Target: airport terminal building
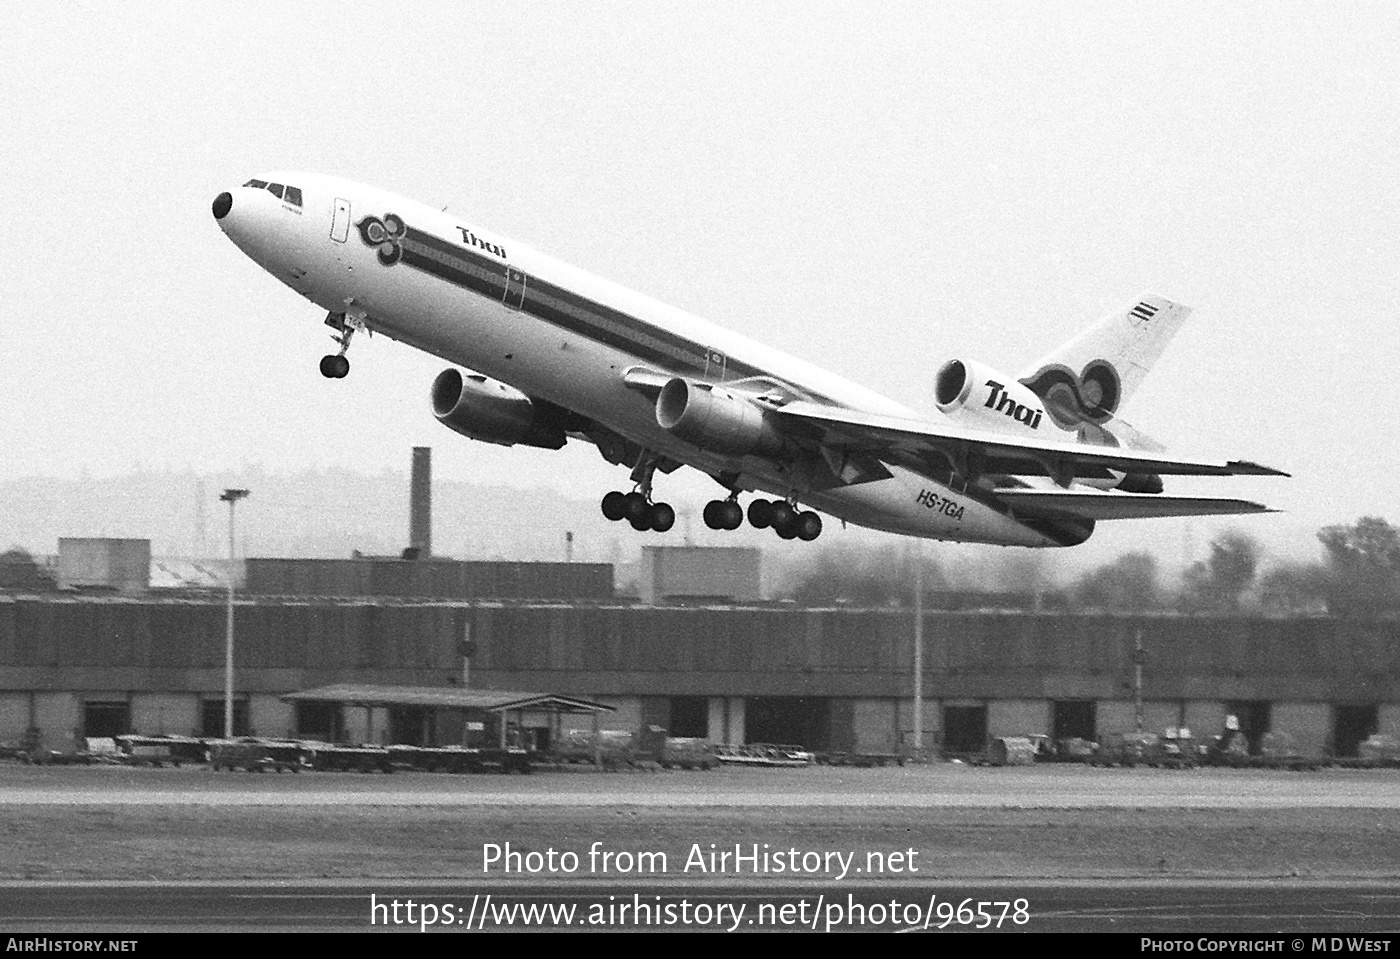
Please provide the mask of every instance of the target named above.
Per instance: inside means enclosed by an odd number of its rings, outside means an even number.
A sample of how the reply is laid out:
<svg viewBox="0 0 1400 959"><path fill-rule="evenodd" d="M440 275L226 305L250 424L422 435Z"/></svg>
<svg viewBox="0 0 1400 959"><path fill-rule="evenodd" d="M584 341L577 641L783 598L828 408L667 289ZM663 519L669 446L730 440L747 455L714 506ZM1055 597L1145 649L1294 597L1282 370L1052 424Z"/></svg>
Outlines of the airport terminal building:
<svg viewBox="0 0 1400 959"><path fill-rule="evenodd" d="M285 699L291 693L336 684L526 691L588 700L614 706L604 725L625 730L649 724L722 743L786 742L821 750L886 753L913 743L913 614L907 609L808 608L756 600L757 557L668 546L676 554L651 556L644 600L614 596L612 567L600 564L459 563L437 559L251 560L235 602L235 731L349 741L432 745L438 727L416 706L356 705ZM1288 732L1308 754L1347 756L1371 733L1400 734L1400 624L1330 619L1225 618L937 608L924 613L924 742L948 753L978 752L990 737L1033 734L1094 739L1143 726L1148 732L1183 726L1209 737L1235 714L1253 745L1267 732ZM124 733L217 735L222 731L226 600L220 589L142 589L126 563L109 563L125 577L120 588L12 589L0 591L0 744L40 735L47 748L62 749L79 737Z"/></svg>

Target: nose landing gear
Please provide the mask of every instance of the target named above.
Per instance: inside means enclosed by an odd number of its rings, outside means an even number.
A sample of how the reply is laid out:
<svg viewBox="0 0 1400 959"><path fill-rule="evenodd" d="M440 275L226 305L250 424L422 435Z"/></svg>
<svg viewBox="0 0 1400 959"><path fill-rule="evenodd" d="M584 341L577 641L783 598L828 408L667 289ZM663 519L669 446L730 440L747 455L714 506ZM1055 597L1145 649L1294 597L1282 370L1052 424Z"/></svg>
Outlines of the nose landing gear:
<svg viewBox="0 0 1400 959"><path fill-rule="evenodd" d="M328 354L322 358L319 364L319 368L322 375L327 378L343 378L348 375L349 367L349 360L342 354Z"/></svg>
<svg viewBox="0 0 1400 959"><path fill-rule="evenodd" d="M343 378L348 375L350 364L346 354L352 338L357 330L366 329L363 317L349 313L340 313L330 312L325 321L327 325L338 331L339 335L333 335L332 340L340 345L338 353L325 355L319 362L320 373L327 378Z"/></svg>

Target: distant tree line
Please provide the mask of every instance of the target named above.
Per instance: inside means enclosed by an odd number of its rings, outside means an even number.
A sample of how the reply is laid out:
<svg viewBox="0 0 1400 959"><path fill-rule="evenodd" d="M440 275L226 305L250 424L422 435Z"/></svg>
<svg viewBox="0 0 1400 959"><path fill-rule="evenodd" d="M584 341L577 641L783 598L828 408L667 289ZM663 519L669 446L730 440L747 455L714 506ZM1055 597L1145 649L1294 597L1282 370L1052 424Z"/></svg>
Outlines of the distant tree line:
<svg viewBox="0 0 1400 959"><path fill-rule="evenodd" d="M56 587L50 571L39 564L28 551L18 546L14 546L0 554L0 589L31 590L49 590Z"/></svg>
<svg viewBox="0 0 1400 959"><path fill-rule="evenodd" d="M1262 613L1370 618L1400 614L1400 530L1380 517L1363 517L1354 523L1325 527L1316 534L1324 550L1321 561L1266 563L1263 550L1256 539L1236 529L1225 532L1210 543L1208 556L1186 568L1178 585L1165 583L1156 558L1147 552L1130 552L1084 574L1066 587L1045 581L1037 562L1009 560L1004 569L986 571L985 582L1002 584L1003 592L990 591L1016 605L1026 605L1015 597L1035 593L1035 607L1214 614ZM920 553L898 544L872 550L841 548L824 550L798 573L787 595L798 602L814 605L905 606L912 601L913 563ZM925 556L925 589L930 595L949 594L948 578L936 560Z"/></svg>
<svg viewBox="0 0 1400 959"><path fill-rule="evenodd" d="M1169 590L1160 583L1155 559L1147 553L1129 553L1079 578L1072 589L1076 606L1122 610L1174 609L1190 613L1236 613L1254 611L1297 615L1322 614L1352 618L1371 618L1400 613L1400 531L1381 517L1363 517L1354 523L1324 527L1317 535L1325 553L1320 561L1277 563L1264 570L1262 550L1257 541L1238 531L1225 532L1210 544L1210 556L1188 567L1177 590Z"/></svg>

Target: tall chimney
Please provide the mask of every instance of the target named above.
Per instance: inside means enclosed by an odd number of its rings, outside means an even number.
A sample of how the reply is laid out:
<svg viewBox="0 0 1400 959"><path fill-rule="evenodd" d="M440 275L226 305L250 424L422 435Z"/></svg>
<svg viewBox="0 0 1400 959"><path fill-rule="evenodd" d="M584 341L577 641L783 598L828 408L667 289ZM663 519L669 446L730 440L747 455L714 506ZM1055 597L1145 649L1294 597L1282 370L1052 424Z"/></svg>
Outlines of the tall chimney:
<svg viewBox="0 0 1400 959"><path fill-rule="evenodd" d="M419 559L431 558L432 523L431 518L431 447L414 447L412 451L412 467L410 497L410 547L415 550Z"/></svg>

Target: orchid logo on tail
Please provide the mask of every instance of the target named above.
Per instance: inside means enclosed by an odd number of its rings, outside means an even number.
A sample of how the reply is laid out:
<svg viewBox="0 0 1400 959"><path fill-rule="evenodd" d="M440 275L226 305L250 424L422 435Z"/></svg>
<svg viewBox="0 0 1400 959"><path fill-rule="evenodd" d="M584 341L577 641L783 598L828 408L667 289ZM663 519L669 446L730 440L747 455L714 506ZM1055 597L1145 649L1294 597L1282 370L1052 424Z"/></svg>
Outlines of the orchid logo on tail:
<svg viewBox="0 0 1400 959"><path fill-rule="evenodd" d="M1062 365L1048 365L1021 382L1042 399L1053 421L1062 429L1071 430L1085 424L1102 424L1113 418L1121 398L1121 379L1113 364L1105 360L1095 360L1088 363L1080 374Z"/></svg>

